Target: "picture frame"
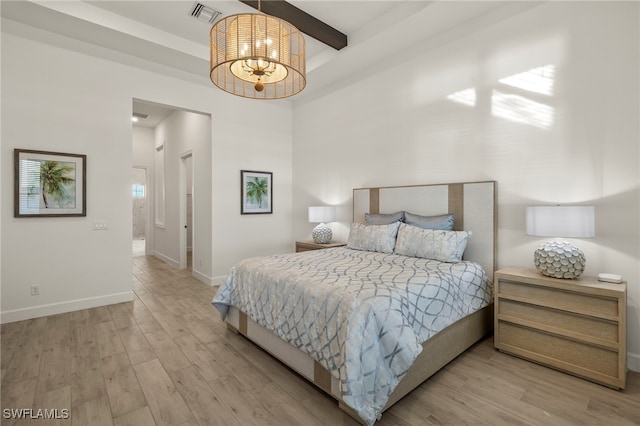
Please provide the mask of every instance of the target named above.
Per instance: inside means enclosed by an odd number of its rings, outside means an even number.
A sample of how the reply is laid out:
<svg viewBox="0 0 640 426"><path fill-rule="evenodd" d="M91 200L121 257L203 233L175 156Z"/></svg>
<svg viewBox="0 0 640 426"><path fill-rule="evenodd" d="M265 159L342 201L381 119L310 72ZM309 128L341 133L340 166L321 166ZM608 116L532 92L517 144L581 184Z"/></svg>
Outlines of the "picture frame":
<svg viewBox="0 0 640 426"><path fill-rule="evenodd" d="M14 217L57 217L86 216L86 155L22 149L14 149Z"/></svg>
<svg viewBox="0 0 640 426"><path fill-rule="evenodd" d="M272 172L268 172L241 170L241 214L271 214L273 210Z"/></svg>

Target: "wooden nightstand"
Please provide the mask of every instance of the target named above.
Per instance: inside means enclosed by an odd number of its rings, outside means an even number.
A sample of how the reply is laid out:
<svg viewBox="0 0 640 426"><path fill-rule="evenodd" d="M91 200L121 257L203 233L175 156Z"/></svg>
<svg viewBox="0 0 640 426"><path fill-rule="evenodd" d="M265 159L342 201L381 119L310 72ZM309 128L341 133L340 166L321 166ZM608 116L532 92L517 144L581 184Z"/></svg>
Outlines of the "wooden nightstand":
<svg viewBox="0 0 640 426"><path fill-rule="evenodd" d="M626 282L619 284L600 282L596 278L582 276L575 280L550 278L542 275L536 271L523 268L510 267L495 272L495 318L494 345L499 350L615 388L624 388L626 379Z"/></svg>
<svg viewBox="0 0 640 426"><path fill-rule="evenodd" d="M295 244L295 252L302 252L312 250L316 250L329 248L345 246L347 243L335 243L321 244L310 241L308 242L303 242L297 241Z"/></svg>

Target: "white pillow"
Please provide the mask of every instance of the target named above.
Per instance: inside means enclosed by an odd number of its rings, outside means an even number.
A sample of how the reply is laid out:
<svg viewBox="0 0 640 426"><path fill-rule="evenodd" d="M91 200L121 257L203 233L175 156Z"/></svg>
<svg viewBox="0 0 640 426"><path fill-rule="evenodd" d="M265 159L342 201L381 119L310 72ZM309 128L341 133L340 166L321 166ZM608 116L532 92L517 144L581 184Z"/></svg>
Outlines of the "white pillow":
<svg viewBox="0 0 640 426"><path fill-rule="evenodd" d="M396 236L400 222L383 225L367 225L359 223L351 223L350 233L348 238L347 247L358 250L379 252L384 253L393 253L394 248L396 241Z"/></svg>
<svg viewBox="0 0 640 426"><path fill-rule="evenodd" d="M455 263L460 262L468 241L472 234L470 231L456 231L425 229L413 226L403 224L400 225L397 235L397 240L394 253L401 255L438 260L444 262Z"/></svg>

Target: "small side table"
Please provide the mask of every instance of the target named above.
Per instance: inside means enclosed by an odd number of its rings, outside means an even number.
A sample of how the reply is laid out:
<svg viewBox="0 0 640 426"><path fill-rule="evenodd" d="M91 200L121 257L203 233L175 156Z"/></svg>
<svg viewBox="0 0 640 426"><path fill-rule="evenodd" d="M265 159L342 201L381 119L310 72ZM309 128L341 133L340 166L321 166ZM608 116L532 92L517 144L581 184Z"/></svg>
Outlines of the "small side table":
<svg viewBox="0 0 640 426"><path fill-rule="evenodd" d="M302 252L306 251L324 249L337 247L346 246L346 243L339 243L335 242L333 243L321 244L310 241L303 242L301 241L296 241L295 246L295 252Z"/></svg>
<svg viewBox="0 0 640 426"><path fill-rule="evenodd" d="M502 351L615 388L624 389L626 380L626 281L618 284L597 281L595 277L582 276L577 279L557 279L544 276L534 270L512 267L508 267L495 272L494 292L495 296L495 319L494 342L496 348Z"/></svg>

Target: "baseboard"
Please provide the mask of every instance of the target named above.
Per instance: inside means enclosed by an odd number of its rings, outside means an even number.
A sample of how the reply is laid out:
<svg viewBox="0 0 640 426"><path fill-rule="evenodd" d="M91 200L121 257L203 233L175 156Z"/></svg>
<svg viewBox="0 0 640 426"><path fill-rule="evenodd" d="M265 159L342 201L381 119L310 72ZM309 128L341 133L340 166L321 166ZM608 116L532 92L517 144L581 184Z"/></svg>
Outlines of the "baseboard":
<svg viewBox="0 0 640 426"><path fill-rule="evenodd" d="M166 263L174 267L175 268L179 268L180 266L180 262L156 251L154 251L153 254L156 257L162 260Z"/></svg>
<svg viewBox="0 0 640 426"><path fill-rule="evenodd" d="M223 282L226 276L218 277L211 277L194 269L192 271L192 276L198 280L210 286L214 286L218 285ZM180 265L178 261L154 250L153 255L162 260L166 263L179 270Z"/></svg>
<svg viewBox="0 0 640 426"><path fill-rule="evenodd" d="M227 277L227 275L222 275L224 276L217 276L212 278L211 281L211 286L218 286L222 285L225 281Z"/></svg>
<svg viewBox="0 0 640 426"><path fill-rule="evenodd" d="M225 280L227 276L226 275L222 276L211 277L200 272L196 270L193 270L193 276L200 281L210 286L218 286L224 283Z"/></svg>
<svg viewBox="0 0 640 426"><path fill-rule="evenodd" d="M44 305L40 305L31 307L5 311L0 314L0 321L2 324L12 322L69 312L124 302L132 301L134 297L133 291L118 293L95 297L74 300Z"/></svg>
<svg viewBox="0 0 640 426"><path fill-rule="evenodd" d="M212 282L213 278L209 276L194 269L193 271L192 269L192 276L195 278L199 281L207 285L212 286Z"/></svg>
<svg viewBox="0 0 640 426"><path fill-rule="evenodd" d="M627 356L627 368L632 371L636 372L640 372L640 354L630 353L628 351Z"/></svg>

